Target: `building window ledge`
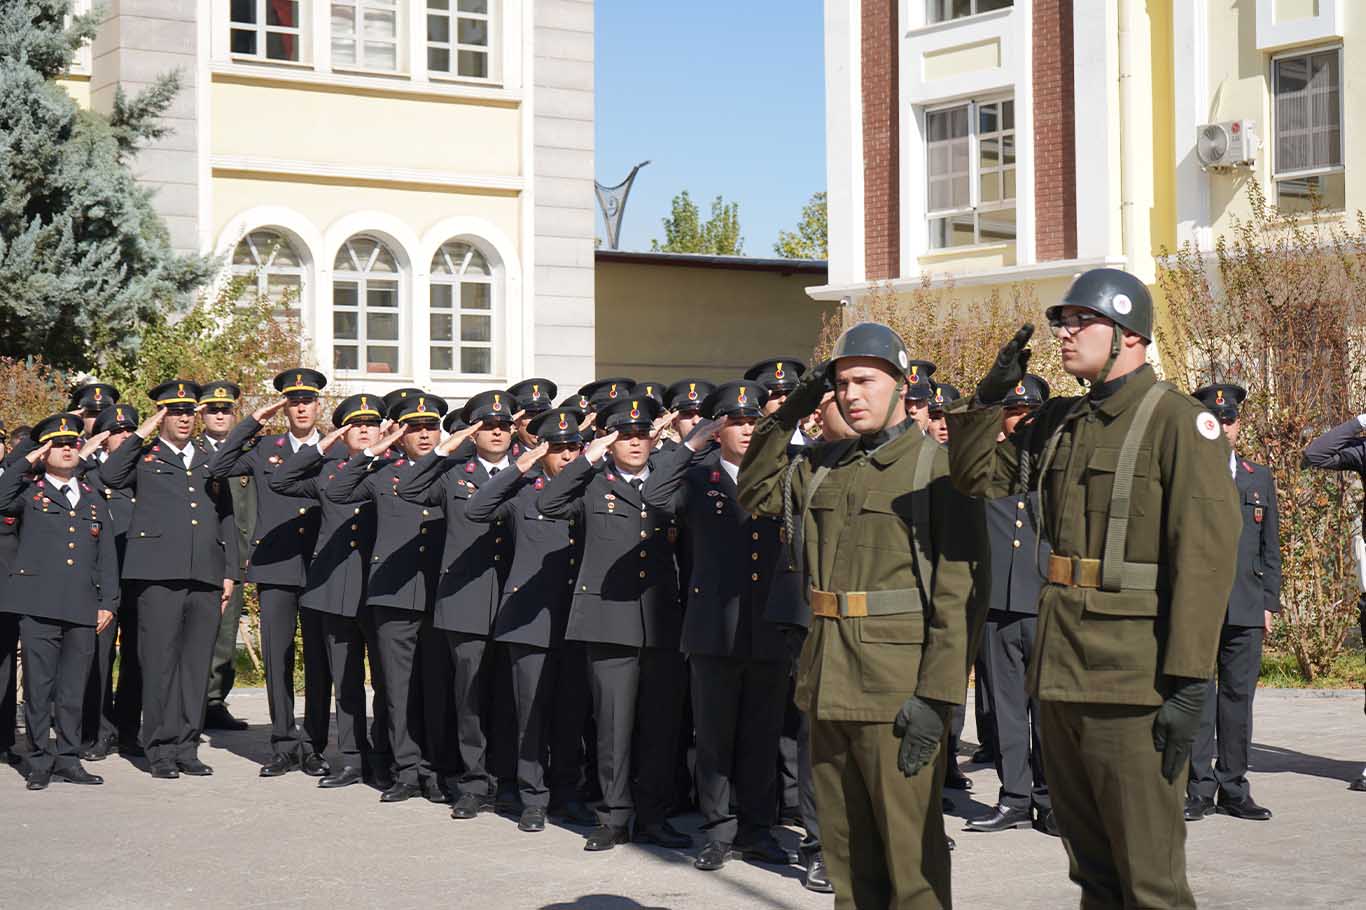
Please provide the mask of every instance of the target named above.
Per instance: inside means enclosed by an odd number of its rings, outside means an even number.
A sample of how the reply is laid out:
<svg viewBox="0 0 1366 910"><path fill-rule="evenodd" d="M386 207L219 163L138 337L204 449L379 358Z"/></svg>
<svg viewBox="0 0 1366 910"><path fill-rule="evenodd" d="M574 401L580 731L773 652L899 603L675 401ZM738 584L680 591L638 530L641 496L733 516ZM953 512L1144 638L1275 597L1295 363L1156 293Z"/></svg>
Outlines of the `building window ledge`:
<svg viewBox="0 0 1366 910"><path fill-rule="evenodd" d="M951 260L960 255L975 255L994 252L1007 252L1012 250L1018 245L1016 240L1008 240L928 250L921 253L918 258L922 262L938 262L946 260Z"/></svg>
<svg viewBox="0 0 1366 910"><path fill-rule="evenodd" d="M960 274L936 273L925 271L912 276L884 281L868 281L845 285L829 285L806 288L808 296L817 301L839 301L845 298L863 296L880 288L886 288L895 293L910 292L927 286L934 288L947 286L972 287L1002 285L1074 275L1094 268L1105 267L1123 268L1127 261L1121 258L1093 258L1049 261Z"/></svg>
<svg viewBox="0 0 1366 910"><path fill-rule="evenodd" d="M218 62L211 70L215 80L264 82L333 88L346 88L361 92L396 96L431 97L455 101L480 101L514 106L522 103L521 93L498 87L451 82L418 81L393 73L378 76L348 71L320 72L310 66L298 67L259 63Z"/></svg>
<svg viewBox="0 0 1366 910"><path fill-rule="evenodd" d="M928 24L908 29L905 34L905 38L914 38L946 32L962 27L977 25L995 20L1009 17L1014 11L1014 6Z"/></svg>

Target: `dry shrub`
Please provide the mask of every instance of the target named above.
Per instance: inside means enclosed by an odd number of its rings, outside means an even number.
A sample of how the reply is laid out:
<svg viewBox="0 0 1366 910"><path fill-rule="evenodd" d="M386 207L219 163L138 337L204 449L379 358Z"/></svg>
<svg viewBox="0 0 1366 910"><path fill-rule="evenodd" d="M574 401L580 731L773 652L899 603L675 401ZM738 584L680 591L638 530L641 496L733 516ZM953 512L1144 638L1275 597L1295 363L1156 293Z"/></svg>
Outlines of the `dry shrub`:
<svg viewBox="0 0 1366 910"><path fill-rule="evenodd" d="M1170 378L1187 389L1213 381L1236 381L1249 389L1237 448L1241 456L1268 465L1274 474L1280 506L1283 568L1282 611L1272 642L1292 652L1306 681L1328 672L1343 646L1358 597L1350 531L1359 521L1359 483L1354 475L1299 468L1303 446L1322 431L1362 410L1363 355L1360 347L1366 286L1366 222L1359 213L1355 224L1283 215L1267 204L1255 180L1248 187L1253 212L1247 219L1234 219L1226 235L1219 237L1211 260L1190 245L1162 256L1158 281L1167 302L1169 316L1158 333L1165 350L1179 354L1165 362Z"/></svg>
<svg viewBox="0 0 1366 910"><path fill-rule="evenodd" d="M12 437L15 429L22 425L31 426L46 417L66 409L70 389L80 383L80 375L52 369L39 355L31 355L22 359L0 358L0 415Z"/></svg>

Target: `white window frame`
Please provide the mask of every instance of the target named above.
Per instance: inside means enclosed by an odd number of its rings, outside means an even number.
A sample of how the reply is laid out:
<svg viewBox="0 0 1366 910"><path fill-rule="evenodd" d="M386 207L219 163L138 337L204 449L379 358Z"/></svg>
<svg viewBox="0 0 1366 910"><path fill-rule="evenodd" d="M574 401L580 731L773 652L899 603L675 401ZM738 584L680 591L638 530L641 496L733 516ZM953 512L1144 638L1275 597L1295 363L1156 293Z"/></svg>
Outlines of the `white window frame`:
<svg viewBox="0 0 1366 910"><path fill-rule="evenodd" d="M338 63L335 53L331 53L333 71L390 76L411 76L411 69L408 63L407 19L411 3L404 0L325 0L326 6L328 40L330 46L337 37L332 28L332 6L337 5L350 7L354 10L353 29L349 39L355 43L355 63ZM395 53L395 65L392 70L365 65L365 46L367 42L375 44L389 44L386 40L367 39L364 34L364 13L367 7L386 10L392 9L395 14L395 34L393 42Z"/></svg>
<svg viewBox="0 0 1366 910"><path fill-rule="evenodd" d="M1019 157L1018 100L1011 93L993 93L974 98L927 106L922 109L924 121L925 180L923 185L925 202L925 254L933 255L1018 245L1020 200L1019 187ZM965 207L936 210L930 209L929 182L930 178L928 124L930 114L962 108L968 107L968 164L969 204ZM1004 198L983 206L980 197L980 129L979 106L1011 102L1015 109L1011 121L1016 124L1008 131L1015 141L1016 196L1011 199L1012 205L1006 207ZM935 219L972 213L974 222L974 238L980 238L980 218L982 214L1011 208L1015 211L1016 237L1012 240L977 240L972 244L936 247L932 245L933 231L932 223ZM1005 165L1003 152L996 172L1004 174ZM991 135L1001 138L1007 131L1002 128ZM1004 178L1001 186L1004 193Z"/></svg>
<svg viewBox="0 0 1366 910"><path fill-rule="evenodd" d="M502 332L501 307L501 285L496 257L491 255L487 245L468 237L452 237L440 245L434 255L442 255L446 244L463 243L482 256L488 269L488 275L467 276L468 256L460 265L459 275L452 275L429 270L428 314L449 312L452 319L452 338L449 342L437 340L428 335L428 365L431 372L445 378L462 378L487 379L500 375L501 361L499 341ZM489 340L485 342L467 342L461 339L461 315L481 316L489 318ZM472 373L464 371L461 366L460 352L465 347L489 350L489 371L485 373ZM463 284L482 284L489 288L489 308L485 310L463 308ZM448 310L438 310L431 305L431 289L438 286L452 287L452 307ZM449 370L433 367L431 360L431 347L451 347L453 367Z"/></svg>
<svg viewBox="0 0 1366 910"><path fill-rule="evenodd" d="M231 3L227 4L227 53L229 58L235 61L291 66L308 65L312 57L311 50L312 20L313 10L310 0L296 0L298 26L292 27L267 25L267 6L271 0L252 0L256 8L257 21L253 23L239 23L232 19ZM268 37L272 34L293 36L297 42L297 59L275 58L267 56ZM257 53L236 52L232 48L233 31L253 31L257 38Z"/></svg>
<svg viewBox="0 0 1366 910"><path fill-rule="evenodd" d="M237 248L246 243L257 265L231 264L230 271L234 276L251 277L258 297L269 297L269 279L271 275L296 276L299 280L299 292L291 308L285 312L301 320L309 281L306 259L293 239L285 232L270 226L262 226L248 231L231 249L229 258L235 258ZM278 250L278 244L263 253L252 240L253 235L268 233L278 236L279 242L288 246L300 264L296 266L279 266L274 263Z"/></svg>
<svg viewBox="0 0 1366 910"><path fill-rule="evenodd" d="M361 270L335 268L336 255L333 257L332 292L329 303L333 321L328 330L333 352L333 368L337 375L344 376L393 379L411 375L410 357L411 331L409 327L410 309L405 303L410 285L407 271L394 243L380 234L359 230L345 238L337 251L338 256L356 238L365 238L378 244ZM398 340L382 339L377 342L384 345L395 344L398 352L397 368L391 373L369 372L368 367L367 348L369 344L367 320L369 284L371 280L395 283L397 307L392 310L398 325ZM354 312L357 316L356 339L337 339L334 315L338 312ZM353 346L357 348L357 367L353 370L334 367L337 346ZM388 273L375 273L371 271L380 247L385 248L398 268L391 279ZM339 307L337 301L337 284L355 283L357 290L355 307Z"/></svg>
<svg viewBox="0 0 1366 910"><path fill-rule="evenodd" d="M930 25L937 25L950 22L961 22L973 17L990 13L1004 12L1014 7L1018 0L1012 0L1008 6L991 10L979 10L980 0L971 0L970 12L960 16L951 16L937 19L934 14L936 7L948 0L925 0L925 24Z"/></svg>
<svg viewBox="0 0 1366 910"><path fill-rule="evenodd" d="M1343 46L1339 43L1325 46L1305 48L1273 55L1269 64L1268 79L1270 90L1271 128L1269 139L1271 144L1273 181L1324 175L1345 172L1346 156L1346 129L1345 116L1346 94ZM1276 118L1277 97L1276 92L1277 65L1284 60L1317 55L1335 51L1338 58L1338 124L1339 164L1327 166L1289 170L1280 170L1277 153L1279 125Z"/></svg>
<svg viewBox="0 0 1366 910"><path fill-rule="evenodd" d="M428 78L434 81L447 81L483 84L497 84L501 82L501 55L503 18L500 0L488 0L488 10L486 14L463 12L458 10L459 0L449 0L449 8L445 11L428 9L427 0L415 0L423 17L422 27L424 60L429 49L433 47L449 51L452 70L433 69L426 60ZM458 44L458 22L460 18L487 21L488 43L484 47ZM487 59L487 77L461 75L455 71L458 67L458 55L461 50L484 52ZM441 16L450 20L449 42L436 42L426 38L426 23L429 16Z"/></svg>

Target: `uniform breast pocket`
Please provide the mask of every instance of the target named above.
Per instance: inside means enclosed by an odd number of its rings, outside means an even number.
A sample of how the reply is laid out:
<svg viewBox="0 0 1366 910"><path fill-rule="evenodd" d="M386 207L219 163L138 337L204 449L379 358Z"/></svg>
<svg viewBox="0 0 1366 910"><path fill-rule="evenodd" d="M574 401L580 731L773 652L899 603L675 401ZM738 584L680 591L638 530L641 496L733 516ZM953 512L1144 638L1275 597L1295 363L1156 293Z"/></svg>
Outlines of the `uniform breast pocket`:
<svg viewBox="0 0 1366 910"><path fill-rule="evenodd" d="M927 494L923 492L898 494L890 491L871 490L866 493L858 518L859 530L857 538L858 546L906 554L910 545L910 523L916 508L928 512Z"/></svg>
<svg viewBox="0 0 1366 910"><path fill-rule="evenodd" d="M859 657L862 690L866 692L889 692L914 690L918 675L920 658L925 638L923 613L914 612L890 616L869 617L858 620Z"/></svg>
<svg viewBox="0 0 1366 910"><path fill-rule="evenodd" d="M520 518L520 531L529 539L541 541L553 538L558 533L561 522L547 518L534 507L530 506L524 509Z"/></svg>
<svg viewBox="0 0 1366 910"><path fill-rule="evenodd" d="M1084 613L1079 631L1080 648L1087 668L1093 670L1135 670L1155 667L1158 659L1157 617L1159 612L1156 593L1139 591L1106 592L1086 590Z"/></svg>
<svg viewBox="0 0 1366 910"><path fill-rule="evenodd" d="M605 537L612 539L631 535L639 520L639 512L634 510L630 505L616 499L594 502L590 510L596 526Z"/></svg>
<svg viewBox="0 0 1366 910"><path fill-rule="evenodd" d="M1120 452L1119 447L1099 447L1092 453L1085 470L1086 511L1108 513L1113 496ZM1130 515L1145 515L1147 510L1148 463L1151 456L1151 449L1139 448L1135 462L1130 499Z"/></svg>

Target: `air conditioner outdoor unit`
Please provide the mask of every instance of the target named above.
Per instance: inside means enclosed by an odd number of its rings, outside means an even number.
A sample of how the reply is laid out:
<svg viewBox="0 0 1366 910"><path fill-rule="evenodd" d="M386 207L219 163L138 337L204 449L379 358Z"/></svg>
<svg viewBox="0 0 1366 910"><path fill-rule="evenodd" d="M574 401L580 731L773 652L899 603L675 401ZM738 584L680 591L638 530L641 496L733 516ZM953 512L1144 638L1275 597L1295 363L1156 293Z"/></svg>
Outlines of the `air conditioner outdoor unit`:
<svg viewBox="0 0 1366 910"><path fill-rule="evenodd" d="M1249 165L1254 162L1259 143L1255 134L1255 123L1249 120L1234 120L1197 126L1197 158L1205 169L1218 169Z"/></svg>

